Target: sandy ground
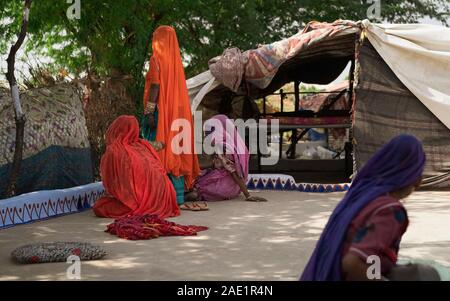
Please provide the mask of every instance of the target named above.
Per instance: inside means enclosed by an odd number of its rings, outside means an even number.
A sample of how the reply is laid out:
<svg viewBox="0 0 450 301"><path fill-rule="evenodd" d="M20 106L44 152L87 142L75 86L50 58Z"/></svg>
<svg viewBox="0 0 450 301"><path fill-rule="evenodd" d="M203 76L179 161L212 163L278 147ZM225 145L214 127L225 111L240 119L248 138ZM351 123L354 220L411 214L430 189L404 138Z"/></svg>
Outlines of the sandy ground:
<svg viewBox="0 0 450 301"><path fill-rule="evenodd" d="M254 203L246 202L242 199L211 203L209 212L185 212L173 221L183 224L207 225L211 229L193 237L166 237L145 241L126 241L103 232L110 220L96 218L91 211L52 219L46 221L0 230L0 280L66 280L67 263L60 263L25 265L15 264L10 257L11 251L18 246L34 242L73 241L91 242L102 246L110 253L104 260L83 262L81 268L81 280L296 280L307 262L320 232L337 201L342 198L342 193L324 194L313 194L294 192L263 191L254 193L269 199L269 203ZM403 240L400 258L433 259L450 268L450 192L418 192L406 201L411 221L410 227Z"/></svg>

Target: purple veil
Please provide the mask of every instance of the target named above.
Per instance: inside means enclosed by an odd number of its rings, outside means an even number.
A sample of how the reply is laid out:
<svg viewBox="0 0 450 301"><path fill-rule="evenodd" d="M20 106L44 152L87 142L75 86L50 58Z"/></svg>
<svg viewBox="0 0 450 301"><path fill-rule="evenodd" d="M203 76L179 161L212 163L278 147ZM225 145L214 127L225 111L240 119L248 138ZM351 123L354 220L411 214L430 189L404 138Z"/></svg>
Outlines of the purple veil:
<svg viewBox="0 0 450 301"><path fill-rule="evenodd" d="M341 280L341 255L343 244L348 227L355 216L367 205L378 197L407 186L412 185L420 179L424 168L425 160L425 154L421 142L412 135L399 135L391 140L377 151L368 161L358 173L352 183L351 187L343 199L337 206L333 212L300 279L302 281L336 281Z"/></svg>
<svg viewBox="0 0 450 301"><path fill-rule="evenodd" d="M215 143L215 145L222 148L225 154L233 156L234 160L237 170L238 174L246 181L248 176L249 152L246 146L244 141L239 134L234 124L227 116L223 115L215 115L210 119L214 119L220 122L220 127L215 128L210 134Z"/></svg>

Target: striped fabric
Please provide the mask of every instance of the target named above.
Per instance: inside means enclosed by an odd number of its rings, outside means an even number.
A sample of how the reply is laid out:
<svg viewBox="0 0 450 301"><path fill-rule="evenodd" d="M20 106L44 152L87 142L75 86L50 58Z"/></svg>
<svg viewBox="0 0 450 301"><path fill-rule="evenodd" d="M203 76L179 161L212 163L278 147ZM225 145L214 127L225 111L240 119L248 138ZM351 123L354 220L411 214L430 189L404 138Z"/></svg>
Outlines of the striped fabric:
<svg viewBox="0 0 450 301"><path fill-rule="evenodd" d="M400 81L375 50L368 40L365 40L360 49L358 60L359 66L359 82L355 88L356 98L356 109L354 125L355 151L356 168L359 170L362 166L377 149L387 141L398 134L406 133L414 135L422 141L426 153L427 159L424 175L423 187L436 188L450 188L450 130L419 101Z"/></svg>

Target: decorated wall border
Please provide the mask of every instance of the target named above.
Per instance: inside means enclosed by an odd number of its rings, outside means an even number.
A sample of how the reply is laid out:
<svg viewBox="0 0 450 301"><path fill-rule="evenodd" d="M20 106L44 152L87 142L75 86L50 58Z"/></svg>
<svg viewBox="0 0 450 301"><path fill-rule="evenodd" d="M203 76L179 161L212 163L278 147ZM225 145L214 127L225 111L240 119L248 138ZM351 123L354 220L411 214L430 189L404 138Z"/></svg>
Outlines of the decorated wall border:
<svg viewBox="0 0 450 301"><path fill-rule="evenodd" d="M101 182L66 189L39 191L21 195L8 199L0 200L0 229L11 227L17 225L29 223L54 217L83 211L91 208L100 195L104 194L104 188Z"/></svg>
<svg viewBox="0 0 450 301"><path fill-rule="evenodd" d="M328 184L306 183L296 183L293 177L288 175L280 174L250 174L248 177L247 188L251 190L267 190L290 191L294 191L316 193L321 193L342 192L347 191L350 187L350 183L334 184Z"/></svg>

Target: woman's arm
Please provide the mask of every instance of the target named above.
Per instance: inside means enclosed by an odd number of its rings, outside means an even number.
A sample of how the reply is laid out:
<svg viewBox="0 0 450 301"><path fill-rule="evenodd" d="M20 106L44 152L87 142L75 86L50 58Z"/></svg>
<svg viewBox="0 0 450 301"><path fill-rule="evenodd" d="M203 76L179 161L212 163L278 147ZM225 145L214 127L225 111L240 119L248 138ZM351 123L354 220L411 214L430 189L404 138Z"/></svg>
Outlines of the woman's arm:
<svg viewBox="0 0 450 301"><path fill-rule="evenodd" d="M239 186L245 197L247 201L260 202L264 202L268 201L264 198L260 197L251 196L247 189L246 185L242 179L237 173L236 171L230 173L233 179Z"/></svg>
<svg viewBox="0 0 450 301"><path fill-rule="evenodd" d="M157 104L157 103L159 96L160 85L158 84L152 83L150 87L150 103L152 103Z"/></svg>
<svg viewBox="0 0 450 301"><path fill-rule="evenodd" d="M146 79L144 93L144 104L146 104L144 108L144 114L147 120L148 120L148 124L151 129L155 128L156 124L153 113L154 113L159 96L160 87L159 83L159 67L157 61L154 57L150 57L150 67L146 75Z"/></svg>
<svg viewBox="0 0 450 301"><path fill-rule="evenodd" d="M150 80L150 71L148 71L146 75L145 85L144 89L143 102L144 105L148 103L149 98L150 94L151 81ZM144 112L146 108L144 106Z"/></svg>
<svg viewBox="0 0 450 301"><path fill-rule="evenodd" d="M156 104L159 93L160 76L159 71L159 66L157 60L152 56L149 63L149 69L145 77L145 86L144 90L143 103L146 104L151 103ZM146 107L143 108L146 110Z"/></svg>
<svg viewBox="0 0 450 301"><path fill-rule="evenodd" d="M361 258L351 253L347 253L342 260L342 271L344 280L349 281L367 281L373 279L368 279L367 275L367 271L369 267Z"/></svg>
<svg viewBox="0 0 450 301"><path fill-rule="evenodd" d="M144 114L151 114L153 113L158 100L159 94L160 85L158 84L153 84L153 82L150 86L150 90L144 94L144 103L146 102L146 106L144 109ZM147 102L146 100L149 98L150 98Z"/></svg>
<svg viewBox="0 0 450 301"><path fill-rule="evenodd" d="M364 234L356 240L352 241L349 251L342 259L342 271L345 280L372 280L367 278L367 269L371 266L366 263L364 257L359 257L358 254L368 254L363 256L377 255L380 258L379 267L384 274L389 273L389 271L395 264L395 260L391 258L396 255L396 251L394 247L401 239L403 234L406 230L408 223L407 215L406 211L400 203L388 203L388 207L380 208L367 219L363 225L357 225L357 231ZM366 232L368 225L374 225ZM393 256L387 256L390 252Z"/></svg>
<svg viewBox="0 0 450 301"><path fill-rule="evenodd" d="M209 160L201 161L200 162L200 169L202 170L211 168L215 165L214 164L211 160L207 159Z"/></svg>
<svg viewBox="0 0 450 301"><path fill-rule="evenodd" d="M156 121L154 119L154 113L159 96L159 92L160 86L159 84L151 84L150 86L150 90L149 95L150 93L150 98L144 110L144 114L146 117L149 123L149 127L153 129L156 125Z"/></svg>
<svg viewBox="0 0 450 301"><path fill-rule="evenodd" d="M250 197L250 195L244 182L240 176L238 175L236 171L235 171L230 174L235 182L240 188L245 197L248 198Z"/></svg>

